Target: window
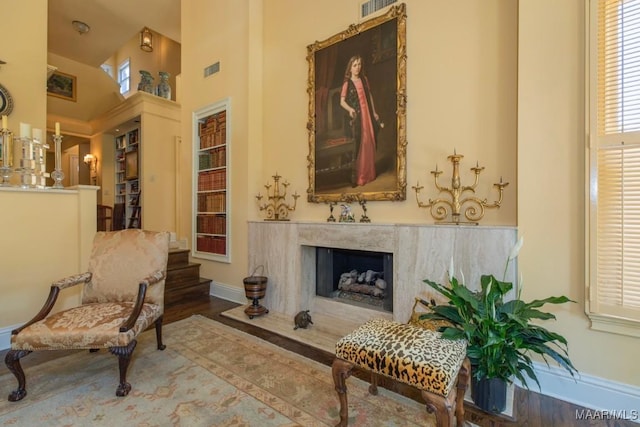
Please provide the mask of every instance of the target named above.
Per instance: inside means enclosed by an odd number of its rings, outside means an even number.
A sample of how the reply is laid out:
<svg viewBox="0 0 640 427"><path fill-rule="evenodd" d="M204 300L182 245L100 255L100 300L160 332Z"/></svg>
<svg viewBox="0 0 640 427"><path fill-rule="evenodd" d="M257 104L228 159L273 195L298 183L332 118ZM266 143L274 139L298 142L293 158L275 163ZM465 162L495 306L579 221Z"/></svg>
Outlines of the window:
<svg viewBox="0 0 640 427"><path fill-rule="evenodd" d="M113 67L109 64L104 63L104 64L101 65L101 67L105 73L106 73L111 77L113 77Z"/></svg>
<svg viewBox="0 0 640 427"><path fill-rule="evenodd" d="M590 7L589 40L589 109L590 139L587 171L589 175L588 238L588 288L587 313L592 321L592 328L640 337L640 0L591 0Z"/></svg>
<svg viewBox="0 0 640 427"><path fill-rule="evenodd" d="M127 59L119 65L118 70L118 82L120 85L120 94L124 94L130 91L130 59Z"/></svg>

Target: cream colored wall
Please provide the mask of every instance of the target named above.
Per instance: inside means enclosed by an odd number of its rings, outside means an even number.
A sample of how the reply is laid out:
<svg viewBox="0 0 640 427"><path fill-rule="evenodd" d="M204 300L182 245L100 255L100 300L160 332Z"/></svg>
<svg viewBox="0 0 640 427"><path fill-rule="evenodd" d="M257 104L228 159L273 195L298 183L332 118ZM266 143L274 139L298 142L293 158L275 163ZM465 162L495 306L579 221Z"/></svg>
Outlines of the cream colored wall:
<svg viewBox="0 0 640 427"><path fill-rule="evenodd" d="M487 168L482 175L488 184L502 176L510 183L502 210L488 212L484 224L517 224L526 238L519 263L524 279L524 298L566 294L578 302L555 310L559 320L552 327L568 338L572 359L581 372L634 385L640 384L632 359L638 344L636 339L590 331L584 311L584 150L583 1L509 0L454 2L407 1L407 133L408 145L407 174L408 188L406 202L371 202L368 215L376 222L431 222L424 211L417 209L411 185L429 182L429 171L455 149L473 163L477 158ZM229 265L203 261L203 275L221 283L239 287L246 272L245 252L236 249L246 241L245 220L260 218L253 197L276 170L292 183L291 188L303 194L307 187L307 78L306 45L342 31L356 21L359 1L329 0L310 14L310 1L221 1L196 1L183 4L183 76L184 82L183 106L184 170L191 169L191 111L229 95L232 99L233 264ZM301 199L294 220L324 221L328 213L326 206L310 205ZM181 235L188 235L191 228L191 202L182 205ZM221 72L204 80L202 68L221 59ZM227 27L207 25L214 18L235 24ZM190 182L184 178L181 190L190 195ZM616 363L611 364L611 349L616 348ZM250 136L251 152L242 136ZM252 89L249 95L243 90L243 84Z"/></svg>
<svg viewBox="0 0 640 427"><path fill-rule="evenodd" d="M191 196L192 174L192 115L195 110L226 98L231 97L231 146L230 185L232 189L232 205L230 211L232 226L230 233L233 237L231 254L232 264L228 264L201 260L201 276L211 278L217 282L234 286L242 286L241 278L247 276L247 220L253 207L249 202L255 190L248 185L257 172L250 166L259 166L261 147L264 143L261 130L250 121L262 115L263 107L248 90L254 79L261 80L262 76L249 69L248 46L261 45L261 34L255 34L254 22L259 19L254 12L254 8L259 7L260 1L197 0L182 3L182 71L181 75L182 135L180 173L178 177L180 195L179 214L181 221L178 231L178 237L191 239L192 200ZM203 78L203 69L220 60L220 72L207 78Z"/></svg>
<svg viewBox="0 0 640 427"><path fill-rule="evenodd" d="M10 0L0 0L0 8L5 12L2 27L4 41L0 58L7 63L0 66L0 82L10 93L14 101L13 111L9 116L9 128L18 135L20 122L30 123L33 128L46 129L46 92L47 66L47 0L28 0L17 2ZM29 28L28 35L29 43L9 42L25 34L25 28Z"/></svg>
<svg viewBox="0 0 640 427"><path fill-rule="evenodd" d="M176 149L176 138L180 133L180 123L177 112L173 118L166 115L146 114L142 115L142 139L140 163L140 170L142 182L142 220L143 228L150 230L176 231L175 208L176 167L175 163Z"/></svg>
<svg viewBox="0 0 640 427"><path fill-rule="evenodd" d="M558 318L554 328L568 339L571 358L579 371L615 381L640 386L640 375L637 366L638 339L614 334L592 331L584 311L585 283L585 178L584 174L585 112L584 40L585 4L583 0L562 1L550 0L520 0L519 27L519 41L518 173L519 191L518 224L525 241L519 260L519 267L524 279L523 296L528 299L564 294L578 302L554 311Z"/></svg>
<svg viewBox="0 0 640 427"><path fill-rule="evenodd" d="M242 277L248 275L246 220L261 219L255 198L276 171L291 183L290 190L302 194L292 218L296 220L324 221L329 214L327 206L307 203L305 196L308 186L308 149L307 45L345 30L358 20L359 0L327 0L320 8L312 1L286 0L271 2L255 0L199 0L182 3L182 127L183 139L180 190L182 196L179 235L190 239L191 225L192 111L227 97L231 98L231 114L232 264L202 261L201 274L221 284L242 287ZM407 200L402 202L376 202L369 205L369 215L374 222L432 223L427 211L417 207L412 184L429 182L436 161L442 166L455 149L465 155L466 171L478 161L486 167L478 194L493 197L491 184L501 177L510 182L502 209L487 212L484 223L514 225L516 221L516 161L517 3L511 0L475 0L462 3L409 0L407 4L407 140ZM220 73L203 78L203 68L220 60Z"/></svg>
<svg viewBox="0 0 640 427"><path fill-rule="evenodd" d="M176 76L180 74L181 45L169 38L152 31L153 35L153 52L145 52L140 49L140 44L139 33L130 39L109 61L115 61L114 73L117 77L117 67L128 58L130 59L131 84L130 86L131 90L123 96L128 97L137 92L137 87L140 81L140 76L139 71L144 70L149 71L154 79L154 87L158 84L160 79L158 73L160 71L166 71L170 73L169 82L172 88L172 100L176 99L175 89L176 85Z"/></svg>
<svg viewBox="0 0 640 427"><path fill-rule="evenodd" d="M0 293L2 297L0 308L0 328L18 325L32 318L42 306L48 295L50 285L54 281L86 270L91 243L96 230L96 187L83 187L75 191L36 191L32 190L24 191L14 188L0 189L0 206L12 208L0 210L0 232L4 249L0 262L2 277L0 284ZM62 292L56 310L77 302L79 294L76 290Z"/></svg>
<svg viewBox="0 0 640 427"><path fill-rule="evenodd" d="M486 167L477 193L483 197L494 197L492 186L501 176L512 184L507 188L504 205L500 210L488 210L483 224L516 225L516 166L517 2L510 0L477 0L461 2L430 2L405 0L407 17L407 200L400 202L376 202L369 205L368 215L377 222L433 223L427 210L418 208L412 188L418 181L425 186L421 197L436 197L431 172L437 163L446 173L440 177L450 181L451 167L446 158L455 150L465 156L461 168L463 182L470 177L469 169L478 161ZM330 0L317 7L310 1L264 2L264 53L263 88L264 92L263 171L250 185L252 194L256 194L276 171L289 180L292 188L304 195L308 187L308 172L306 158L309 152L307 129L308 111L306 46L317 40L324 40L358 22L360 0ZM295 213L294 219L324 220L330 214L326 205L302 202ZM261 218L254 207L250 212L252 218Z"/></svg>

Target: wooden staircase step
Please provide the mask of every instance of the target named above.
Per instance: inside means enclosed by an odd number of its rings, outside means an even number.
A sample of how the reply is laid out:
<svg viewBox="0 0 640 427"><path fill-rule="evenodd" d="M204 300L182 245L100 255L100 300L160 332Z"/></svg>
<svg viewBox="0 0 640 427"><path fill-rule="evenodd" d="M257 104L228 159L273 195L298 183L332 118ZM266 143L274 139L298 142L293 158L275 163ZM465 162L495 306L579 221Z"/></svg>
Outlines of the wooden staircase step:
<svg viewBox="0 0 640 427"><path fill-rule="evenodd" d="M190 249L170 249L169 254L167 268L168 270L177 265L189 264L189 257Z"/></svg>
<svg viewBox="0 0 640 427"><path fill-rule="evenodd" d="M174 284L169 288L165 287L165 305L168 306L182 301L208 297L210 292L211 279L202 278L198 278L195 280L182 282L178 284Z"/></svg>
<svg viewBox="0 0 640 427"><path fill-rule="evenodd" d="M199 274L200 264L196 263L187 263L189 264L174 266L167 269L167 277L166 281L170 284L193 280L200 278Z"/></svg>
<svg viewBox="0 0 640 427"><path fill-rule="evenodd" d="M165 306L170 306L177 303L202 298L209 298L211 280L200 277L200 264L189 261L190 249L173 249L169 251L169 256L167 266L167 276L165 282Z"/></svg>

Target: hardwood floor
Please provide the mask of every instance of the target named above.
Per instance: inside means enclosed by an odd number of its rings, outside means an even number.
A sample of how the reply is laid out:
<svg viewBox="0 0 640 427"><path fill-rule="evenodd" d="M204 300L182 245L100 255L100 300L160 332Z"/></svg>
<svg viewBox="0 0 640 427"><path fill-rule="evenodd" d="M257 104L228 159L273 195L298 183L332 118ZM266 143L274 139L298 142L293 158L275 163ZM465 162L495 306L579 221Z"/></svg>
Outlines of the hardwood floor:
<svg viewBox="0 0 640 427"><path fill-rule="evenodd" d="M514 401L514 419L486 413L465 402L466 419L481 427L523 426L532 427L572 427L595 426L618 427L635 427L639 425L629 421L599 419L597 414L584 408L556 399L516 387ZM238 304L214 297L204 297L175 303L165 307L164 323L170 323L198 314L215 320L245 332L329 366L333 363L334 354L319 350L249 324L221 316L223 312L238 306ZM381 378L379 385L422 403L422 398L416 390L403 384ZM62 352L35 352L28 356L30 366L66 354ZM353 375L367 381L370 377L363 372L357 371ZM4 358L6 351L0 351L0 357ZM582 415L584 419L578 419L578 415ZM586 420L583 415L591 415Z"/></svg>

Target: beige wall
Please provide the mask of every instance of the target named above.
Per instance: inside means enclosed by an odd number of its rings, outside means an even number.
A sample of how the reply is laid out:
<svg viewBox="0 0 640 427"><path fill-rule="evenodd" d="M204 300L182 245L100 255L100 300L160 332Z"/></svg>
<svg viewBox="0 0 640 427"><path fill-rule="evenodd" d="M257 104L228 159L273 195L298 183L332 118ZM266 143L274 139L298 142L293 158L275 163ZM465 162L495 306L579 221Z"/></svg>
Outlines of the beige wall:
<svg viewBox="0 0 640 427"><path fill-rule="evenodd" d="M308 185L308 146L307 45L346 30L350 24L358 22L358 0L331 0L316 8L310 1L283 0L276 2L250 1L199 1L182 3L182 132L185 141L193 141L191 115L194 110L227 97L231 98L231 110L232 264L203 261L201 274L223 284L241 287L243 277L248 274L246 263L247 246L246 221L261 218L255 198L276 171L291 183L290 190L302 195L292 216L294 220L324 221L329 213L326 204L308 204L305 195ZM432 223L427 211L417 207L412 184L430 182L429 172L437 162L442 166L454 149L465 155L465 172L478 161L486 167L478 193L485 197L493 197L491 184L501 177L510 182L503 207L497 211L487 211L486 224L516 224L516 157L517 3L509 0L454 2L428 2L407 0L407 140L407 200L400 202L376 202L370 204L368 213L374 222ZM180 235L187 236L191 229L190 179L182 179L181 191L190 201L182 205ZM183 144L183 170L191 170L191 144ZM219 60L221 72L203 79L203 68ZM209 25L213 22L234 22L230 25Z"/></svg>
<svg viewBox="0 0 640 427"><path fill-rule="evenodd" d="M0 233L4 250L0 259L0 269L2 273L0 284L0 293L2 297L0 308L0 328L19 325L31 319L43 305L48 295L50 285L54 281L86 270L89 252L96 229L96 187L85 186L75 190L47 190L41 191L29 190L25 191L14 188L0 189L0 219ZM73 289L62 293L54 310L57 310L78 302L79 291Z"/></svg>
<svg viewBox="0 0 640 427"><path fill-rule="evenodd" d="M519 267L524 279L524 297L529 298L543 297L552 294L564 294L578 302L556 311L558 319L556 330L567 337L572 359L579 371L627 384L640 385L640 371L635 367L639 339L614 334L592 331L584 311L585 285L585 172L584 167L585 143L585 92L584 57L585 4L583 0L558 1L552 0L520 0L519 41L518 170L519 191L518 226L526 241L519 259Z"/></svg>
<svg viewBox="0 0 640 427"><path fill-rule="evenodd" d="M568 337L572 359L582 373L640 386L640 379L632 360L637 339L591 331L584 310L584 91L584 1L523 0L519 3L509 0L454 2L407 1L407 137L408 141L407 180L409 188L406 202L371 202L368 215L376 222L431 222L426 212L417 208L411 186L429 180L428 172L455 149L469 160L478 160L487 167L482 176L488 184L502 176L510 183L502 210L488 212L484 224L518 225L526 241L520 257L525 299L565 294L578 302L555 310L559 320L551 327ZM293 184L291 188L303 194L307 188L307 78L306 45L344 30L356 21L359 1L329 0L310 14L309 2L283 1L275 2L247 1L196 1L183 4L183 82L183 138L191 141L190 112L227 96L232 98L233 263L229 265L203 261L203 274L222 284L241 286L241 278L248 273L245 265L246 220L260 218L253 198L276 170ZM328 213L326 206L309 204L302 200L292 218L299 220L324 221ZM181 234L188 233L191 226L190 203L183 204ZM202 78L202 67L221 60L221 72L207 79ZM224 28L206 25L214 16L222 22L235 22ZM183 155L190 160L190 148L184 143ZM616 349L616 363L610 363L612 347ZM189 195L190 187L184 179L183 191Z"/></svg>
<svg viewBox="0 0 640 427"><path fill-rule="evenodd" d="M263 86L266 82L258 83L263 78L259 73L249 69L249 46L261 45L261 34L255 34L253 9L261 2L215 0L182 2L182 90L181 94L182 114L182 136L180 174L178 181L181 195L179 208L181 221L178 231L179 237L190 237L192 208L191 188L192 182L192 115L194 111L225 98L231 97L231 147L230 183L232 190L232 206L230 210L233 237L231 254L232 264L219 263L202 260L201 275L232 286L242 286L242 277L247 276L247 220L253 208L249 203L256 188L249 185L260 172L260 154L264 140L261 129L249 120L260 120L264 106L255 102L254 94L249 95L249 85ZM203 68L220 60L220 72L203 79ZM213 22L230 23L234 25L214 25ZM252 39L258 36L258 42Z"/></svg>
<svg viewBox="0 0 640 427"><path fill-rule="evenodd" d="M163 70L170 73L169 83L172 88L172 100L176 100L176 76L180 74L181 45L173 40L152 31L153 35L153 52L145 52L140 49L140 43L139 34L130 39L108 62L113 64L115 76L117 76L118 65L128 58L130 59L131 85L131 91L123 95L127 97L137 92L137 87L140 81L140 76L139 71L144 70L149 71L154 79L153 81L154 87L158 84L160 80L158 72Z"/></svg>
<svg viewBox="0 0 640 427"><path fill-rule="evenodd" d="M15 134L19 134L19 122L31 123L32 128L46 129L46 94L47 66L47 0L28 0L17 2L10 0L0 0L0 8L4 11L11 11L10 18L3 20L2 29L4 36L3 48L0 59L7 63L0 66L0 82L9 92L13 98L14 104L13 112L9 116L9 127ZM25 35L25 28L29 28L28 35L28 43L18 43L19 35Z"/></svg>

